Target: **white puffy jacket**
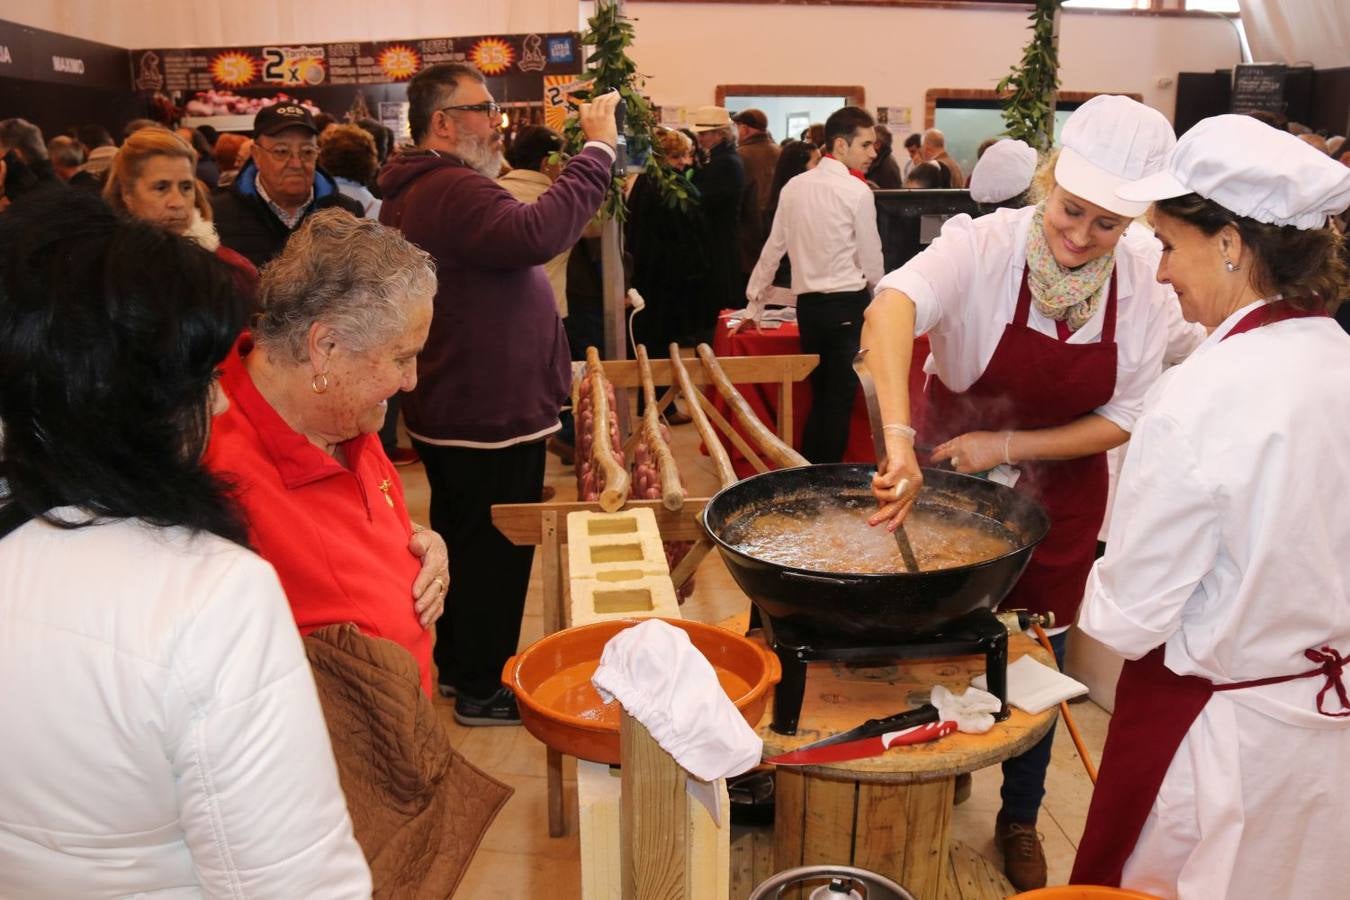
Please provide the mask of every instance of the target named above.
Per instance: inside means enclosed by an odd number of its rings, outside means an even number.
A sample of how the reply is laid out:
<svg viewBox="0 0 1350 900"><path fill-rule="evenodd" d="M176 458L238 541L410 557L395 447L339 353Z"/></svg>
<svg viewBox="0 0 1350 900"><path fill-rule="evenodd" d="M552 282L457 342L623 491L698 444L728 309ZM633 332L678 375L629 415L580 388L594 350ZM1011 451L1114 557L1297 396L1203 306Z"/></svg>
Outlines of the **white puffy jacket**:
<svg viewBox="0 0 1350 900"><path fill-rule="evenodd" d="M256 555L217 537L118 521L72 531L30 521L0 543L0 898L20 898L369 898L369 870L353 836L316 690L293 619L273 569Z"/></svg>

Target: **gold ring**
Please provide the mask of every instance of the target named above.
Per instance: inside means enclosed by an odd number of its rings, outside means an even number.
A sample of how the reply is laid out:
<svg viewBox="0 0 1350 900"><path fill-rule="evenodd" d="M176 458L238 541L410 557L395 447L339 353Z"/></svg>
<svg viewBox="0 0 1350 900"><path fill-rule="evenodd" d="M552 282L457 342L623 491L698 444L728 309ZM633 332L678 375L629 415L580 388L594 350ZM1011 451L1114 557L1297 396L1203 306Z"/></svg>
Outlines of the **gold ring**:
<svg viewBox="0 0 1350 900"><path fill-rule="evenodd" d="M438 576L433 579L433 583L437 585L441 592L444 593L446 589L445 581L439 576Z"/></svg>

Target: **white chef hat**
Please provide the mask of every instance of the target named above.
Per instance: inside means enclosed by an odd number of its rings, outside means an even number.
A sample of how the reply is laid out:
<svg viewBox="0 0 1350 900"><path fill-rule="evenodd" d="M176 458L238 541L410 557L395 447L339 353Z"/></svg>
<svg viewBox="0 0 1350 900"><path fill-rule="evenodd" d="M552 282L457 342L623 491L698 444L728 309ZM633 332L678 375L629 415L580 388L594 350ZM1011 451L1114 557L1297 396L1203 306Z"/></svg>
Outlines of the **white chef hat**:
<svg viewBox="0 0 1350 900"><path fill-rule="evenodd" d="M1074 111L1064 125L1060 141L1061 149L1054 173L1057 184L1070 193L1119 215L1133 217L1141 215L1148 209L1148 203L1123 198L1115 193L1118 187L1161 171L1176 141L1172 126L1161 113L1127 97L1115 95L1097 95Z"/></svg>
<svg viewBox="0 0 1350 900"><path fill-rule="evenodd" d="M1038 159L1036 151L1023 141L1014 139L1002 139L989 147L976 163L969 181L969 189L972 199L981 203L999 203L1024 193L1030 186L1036 170Z"/></svg>
<svg viewBox="0 0 1350 900"><path fill-rule="evenodd" d="M1249 116L1226 114L1202 120L1181 137L1164 170L1119 188L1120 196L1134 201L1152 201L1196 193L1235 214L1269 224L1309 229L1324 227L1328 217L1350 207L1350 169L1292 135L1274 128Z"/></svg>
<svg viewBox="0 0 1350 900"><path fill-rule="evenodd" d="M762 742L724 691L710 661L694 647L686 632L654 617L621 631L607 642L591 682L605 701L616 698L630 716L639 721L680 766L701 780L710 781L740 774L757 765L762 757Z"/></svg>

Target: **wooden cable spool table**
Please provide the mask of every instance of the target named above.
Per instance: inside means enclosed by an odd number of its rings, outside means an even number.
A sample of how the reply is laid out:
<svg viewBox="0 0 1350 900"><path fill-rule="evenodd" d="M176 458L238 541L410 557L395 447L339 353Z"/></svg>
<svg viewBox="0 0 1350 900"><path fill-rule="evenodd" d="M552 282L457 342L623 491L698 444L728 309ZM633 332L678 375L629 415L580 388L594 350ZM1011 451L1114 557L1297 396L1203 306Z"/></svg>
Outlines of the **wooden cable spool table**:
<svg viewBox="0 0 1350 900"><path fill-rule="evenodd" d="M1010 717L982 735L955 734L927 744L891 749L881 756L823 766L777 768L773 846L775 871L816 864L851 865L890 877L921 900L966 900L1007 897L1014 890L985 859L950 840L955 776L998 763L1028 750L1049 730L1058 712L1054 707L1034 716L1013 708ZM926 703L932 685L941 683L959 694L985 666L982 656L892 662L878 667L826 661L810 664L798 734L781 736L770 728L771 714L766 714L758 728L766 759L852 728L868 719L888 715ZM1040 662L1054 665L1049 653L1018 633L1009 638L1009 662L1029 653Z"/></svg>

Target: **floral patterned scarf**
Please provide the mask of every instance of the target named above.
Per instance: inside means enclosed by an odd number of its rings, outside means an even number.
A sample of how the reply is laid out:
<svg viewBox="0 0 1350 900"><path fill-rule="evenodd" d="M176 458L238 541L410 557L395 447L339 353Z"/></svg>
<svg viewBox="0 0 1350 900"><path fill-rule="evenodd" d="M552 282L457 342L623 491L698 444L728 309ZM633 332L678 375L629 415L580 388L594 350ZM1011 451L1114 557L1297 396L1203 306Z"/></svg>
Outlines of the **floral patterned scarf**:
<svg viewBox="0 0 1350 900"><path fill-rule="evenodd" d="M1044 202L1036 208L1028 237L1027 250L1028 280L1032 299L1038 312L1049 318L1064 321L1073 332L1090 320L1099 305L1103 286L1113 271L1114 259L1113 252L1073 269L1064 268L1055 260L1044 234Z"/></svg>

